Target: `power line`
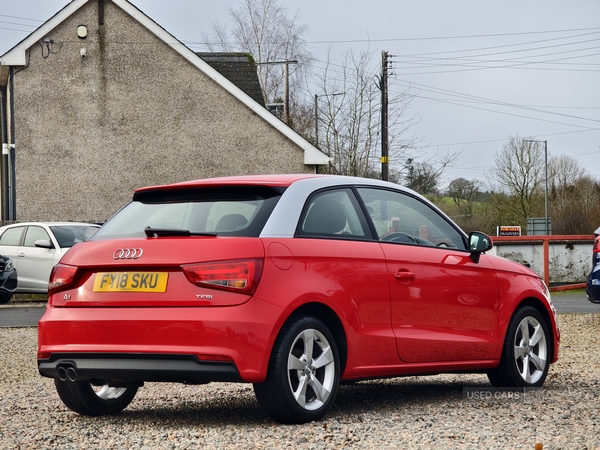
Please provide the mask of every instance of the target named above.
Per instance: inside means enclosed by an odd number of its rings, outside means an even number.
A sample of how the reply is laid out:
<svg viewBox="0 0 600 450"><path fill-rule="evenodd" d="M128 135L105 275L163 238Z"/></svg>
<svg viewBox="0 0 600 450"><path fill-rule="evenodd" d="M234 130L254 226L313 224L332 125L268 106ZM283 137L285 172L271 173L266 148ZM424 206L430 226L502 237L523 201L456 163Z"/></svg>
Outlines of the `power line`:
<svg viewBox="0 0 600 450"><path fill-rule="evenodd" d="M21 17L16 16L12 16L8 15L0 14L0 17L3 17L15 19L24 20L42 23L46 21L43 20L34 19Z"/></svg>
<svg viewBox="0 0 600 450"><path fill-rule="evenodd" d="M408 89L414 88L414 85L421 86L418 89L459 98L457 100L451 101L447 99L442 99L424 96L417 94L411 95L412 97L474 109L515 117L523 118L543 122L573 127L582 128L574 132L596 131L598 128L551 120L503 111L463 104L459 101L466 99L473 102L489 105L494 105L509 108L514 108L538 113L551 115L579 120L585 120L600 123L600 120L579 116L564 114L552 111L547 111L537 108L480 97L425 85L418 83L403 82ZM558 134L566 134L571 132L557 133ZM391 92L400 93L390 90Z"/></svg>
<svg viewBox="0 0 600 450"><path fill-rule="evenodd" d="M0 21L0 23L12 25L22 26L31 27L35 27L35 25L24 24L12 22L4 21Z"/></svg>
<svg viewBox="0 0 600 450"><path fill-rule="evenodd" d="M459 39L484 38L529 35L554 33L575 32L583 31L600 30L599 26L591 28L570 29L562 30L551 30L526 32L489 34L465 35L446 36L426 37L402 38L374 39L348 40L307 41L308 44L325 44L348 43L392 42L399 41L421 41L436 40Z"/></svg>
<svg viewBox="0 0 600 450"><path fill-rule="evenodd" d="M401 54L397 56L401 57L424 56L435 55L439 55L457 53L463 53L476 51L497 49L504 48L527 45L536 44L540 43L566 39L570 39L575 37L579 37L591 35L600 33L600 31L595 31L590 33L586 33L570 36L540 40L519 43L494 46L484 47L472 49L454 50L437 52L433 52L413 54Z"/></svg>
<svg viewBox="0 0 600 450"><path fill-rule="evenodd" d="M455 102L447 100L434 100L439 102L473 109L505 115L515 117L523 118L538 121L580 128L591 131L594 130L600 130L600 128L593 128L580 125L570 124L562 122L554 121L546 119L532 117L518 114L494 110L486 108L478 107L469 105L465 105ZM429 100L433 100L427 97L419 96L419 98ZM592 119L588 119L596 122L600 122L600 121Z"/></svg>
<svg viewBox="0 0 600 450"><path fill-rule="evenodd" d="M398 38L374 39L327 40L313 41L303 41L307 44L330 44L353 43L384 43L414 41L424 41L439 40L458 39L484 38L495 37L522 36L555 33L580 32L585 31L591 31L593 32L576 35L531 42L530 43L508 44L498 48L520 45L527 45L534 43L547 42L560 39L566 39L593 34L600 32L600 26L593 28L583 28L577 29L555 30L539 31L512 33L485 34L469 35L443 36L430 37ZM192 45L199 45L205 47L222 43L206 42L191 40L186 42ZM227 42L226 45L240 45L240 42ZM451 52L474 51L476 50L457 50ZM287 44L282 41L281 44Z"/></svg>
<svg viewBox="0 0 600 450"><path fill-rule="evenodd" d="M589 47L573 49L569 49L564 51L559 51L547 53L541 53L530 55L510 57L501 59L497 58L491 59L477 58L483 56L494 56L502 54L529 52L534 49L509 52L501 52L493 54L483 55L477 55L466 57L438 58L430 58L426 60L409 60L406 62L416 64L422 62L422 63L441 61L462 61L479 63L484 62L512 62L522 60L534 60L534 58L542 58L566 54L571 54L575 52L581 52L600 48L599 44ZM577 59L590 56L594 56L597 54L593 54L589 55L577 55L561 59L557 59L558 61L562 60ZM536 50L543 50L543 48L535 49ZM600 39L596 39L595 41L600 41Z"/></svg>
<svg viewBox="0 0 600 450"><path fill-rule="evenodd" d="M478 144L482 144L500 142L506 142L510 139L502 138L504 139L496 139L473 141L462 142L452 143L442 143L430 144L426 147L447 147L461 145L461 146ZM547 138L547 137L586 132L593 131L600 131L600 127L599 129L579 130L564 132L551 133L537 136L532 137L539 138ZM583 156L591 154L600 153L600 149L598 151L582 154L571 156Z"/></svg>
<svg viewBox="0 0 600 450"><path fill-rule="evenodd" d="M440 90L443 95L455 96L461 98L465 98L480 103L527 110L532 112L536 112L580 120L592 121L600 123L600 120L550 111L546 111L538 108L525 106L512 103L504 102L483 97L481 97L465 94L461 94L457 92L437 88L423 89L422 90L439 93ZM438 101L448 103L448 100L434 98L417 95L417 97L435 101ZM466 107L470 107L470 105L461 105L458 103L451 103ZM407 87L411 88L410 83ZM447 92L452 94L444 94Z"/></svg>
<svg viewBox="0 0 600 450"><path fill-rule="evenodd" d="M31 30L23 30L11 28L5 27L1 27L0 25L0 29L10 31L14 31L26 33L30 33L33 31ZM24 26L29 26L27 25L21 25Z"/></svg>
<svg viewBox="0 0 600 450"><path fill-rule="evenodd" d="M509 108L515 108L520 109L574 119L579 120L585 120L600 123L600 120L585 117L566 114L551 111L547 111L534 107L505 102L488 98L471 95L434 87L418 83L413 83L405 80L403 86L409 89L416 87L421 90L437 93L441 93L448 96L484 104L501 106ZM474 106L461 104L454 101L423 96L415 93L414 97L421 98L432 101L436 101L460 106L474 108L496 113L537 120L560 124L568 126L573 126L580 127L580 126L537 118L531 117L483 108L478 108ZM591 130L594 128L581 126L583 128Z"/></svg>

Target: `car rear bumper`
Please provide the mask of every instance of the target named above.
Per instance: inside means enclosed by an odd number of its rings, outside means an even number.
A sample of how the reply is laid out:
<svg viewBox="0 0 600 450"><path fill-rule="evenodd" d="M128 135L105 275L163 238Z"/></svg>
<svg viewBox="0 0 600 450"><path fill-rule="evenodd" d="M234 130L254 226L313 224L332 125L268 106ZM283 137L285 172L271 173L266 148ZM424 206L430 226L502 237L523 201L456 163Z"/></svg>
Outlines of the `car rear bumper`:
<svg viewBox="0 0 600 450"><path fill-rule="evenodd" d="M38 324L38 364L41 375L57 378L59 366L73 366L79 375L89 379L132 381L186 381L190 382L231 381L262 382L266 374L270 352L275 336L275 331L282 312L281 308L256 298L241 305L231 307L111 308L97 308L85 306L67 307L48 307Z"/></svg>
<svg viewBox="0 0 600 450"><path fill-rule="evenodd" d="M70 354L54 353L50 358L38 360L38 368L41 375L46 377L72 381L91 380L109 380L113 382L124 382L131 383L148 381L153 382L173 382L204 383L212 381L237 382L243 381L233 362L202 361L191 355L133 354L124 353L110 354Z"/></svg>

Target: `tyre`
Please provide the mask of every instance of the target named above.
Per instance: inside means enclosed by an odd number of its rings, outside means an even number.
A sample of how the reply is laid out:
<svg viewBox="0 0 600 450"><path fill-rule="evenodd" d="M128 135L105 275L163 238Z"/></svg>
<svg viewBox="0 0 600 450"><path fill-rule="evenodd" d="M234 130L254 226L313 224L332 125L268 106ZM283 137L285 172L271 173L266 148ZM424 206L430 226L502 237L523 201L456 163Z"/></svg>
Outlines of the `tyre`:
<svg viewBox="0 0 600 450"><path fill-rule="evenodd" d="M0 304L5 304L9 302L12 297L12 293L0 292Z"/></svg>
<svg viewBox="0 0 600 450"><path fill-rule="evenodd" d="M321 419L331 407L335 399L340 377L340 360L336 344L328 328L319 320L313 317L302 316L290 322L283 327L276 341L271 356L267 376L264 382L253 386L258 401L266 413L274 420L283 423L293 424L304 423Z"/></svg>
<svg viewBox="0 0 600 450"><path fill-rule="evenodd" d="M495 369L488 372L488 377L492 385L498 387L541 387L546 379L552 355L552 338L545 320L535 308L527 306L517 310L509 323L499 366Z"/></svg>
<svg viewBox="0 0 600 450"><path fill-rule="evenodd" d="M69 409L83 415L94 416L109 415L118 413L128 406L137 392L138 386L112 387L107 384L100 386L93 385L88 381L75 381L55 379L55 385L60 398Z"/></svg>

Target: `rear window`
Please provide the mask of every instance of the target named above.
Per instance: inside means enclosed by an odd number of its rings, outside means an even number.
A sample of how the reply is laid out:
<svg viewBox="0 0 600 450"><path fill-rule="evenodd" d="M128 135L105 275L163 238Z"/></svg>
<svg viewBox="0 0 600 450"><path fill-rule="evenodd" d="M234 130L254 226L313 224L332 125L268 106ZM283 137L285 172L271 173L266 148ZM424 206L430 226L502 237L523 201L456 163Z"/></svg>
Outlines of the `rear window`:
<svg viewBox="0 0 600 450"><path fill-rule="evenodd" d="M145 237L145 228L183 230L200 234L204 233L228 236L258 237L282 193L267 187L243 187L234 187L188 190L157 190L153 192L144 192L139 195L134 196L134 200L125 207L110 220L93 236L91 240L138 237Z"/></svg>

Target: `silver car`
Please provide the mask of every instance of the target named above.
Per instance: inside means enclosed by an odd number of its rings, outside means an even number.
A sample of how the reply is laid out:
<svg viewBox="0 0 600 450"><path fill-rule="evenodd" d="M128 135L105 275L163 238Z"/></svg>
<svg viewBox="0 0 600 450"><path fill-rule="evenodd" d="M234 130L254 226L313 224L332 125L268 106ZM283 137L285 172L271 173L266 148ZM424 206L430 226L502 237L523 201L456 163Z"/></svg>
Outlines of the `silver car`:
<svg viewBox="0 0 600 450"><path fill-rule="evenodd" d="M24 222L0 227L0 254L11 259L17 271L18 276L17 293L47 293L50 273L52 269L66 252L76 243L85 241L95 233L100 226L96 224L69 222Z"/></svg>

